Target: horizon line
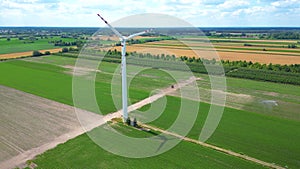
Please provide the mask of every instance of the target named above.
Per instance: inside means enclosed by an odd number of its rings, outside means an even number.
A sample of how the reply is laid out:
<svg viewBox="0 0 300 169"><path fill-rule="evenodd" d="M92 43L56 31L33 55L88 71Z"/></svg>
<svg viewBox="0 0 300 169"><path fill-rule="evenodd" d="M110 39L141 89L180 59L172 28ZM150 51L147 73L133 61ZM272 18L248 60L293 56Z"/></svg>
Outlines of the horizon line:
<svg viewBox="0 0 300 169"><path fill-rule="evenodd" d="M154 28L300 28L300 26L193 26L187 27L187 26L185 27L151 27ZM13 26L15 25L9 26L4 26L0 25L0 28L7 27L26 27L30 27L53 28L109 28L105 26L100 27L94 26ZM122 27L123 26L119 27L115 27L118 28L148 28L146 27L130 27L126 26Z"/></svg>

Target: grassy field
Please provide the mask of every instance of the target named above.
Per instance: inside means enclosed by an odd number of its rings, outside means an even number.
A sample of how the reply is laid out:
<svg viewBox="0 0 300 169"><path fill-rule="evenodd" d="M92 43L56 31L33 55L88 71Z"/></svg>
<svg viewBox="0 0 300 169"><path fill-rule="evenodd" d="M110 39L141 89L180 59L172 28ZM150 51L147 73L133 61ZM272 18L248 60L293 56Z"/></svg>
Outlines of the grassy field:
<svg viewBox="0 0 300 169"><path fill-rule="evenodd" d="M70 75L73 69L64 68L66 65L74 65L76 60L77 59L52 55L52 56L33 58L27 58L28 62L20 61L2 62L0 68L4 78L1 78L1 84L9 86L55 100L71 105L71 84L72 78ZM298 109L300 99L299 93L300 90L298 86L264 82L259 82L250 80L231 78L227 78L227 85L228 89L227 102L228 106L240 109L273 115L278 115L282 117L293 119L300 119ZM133 82L130 90L133 90L131 97L136 98L134 101L147 96L149 94L142 91L151 91L157 88L163 88L174 82L170 77L158 70L152 70L143 73L133 79ZM109 88L105 89L106 93L101 85L109 87L113 73L118 65L111 63L103 62L99 68L102 72L98 74L96 81L100 84L97 89L99 93L103 92L108 94L107 98L111 98L108 93ZM198 82L201 96L206 96L201 98L204 101L209 101L210 97L209 85L210 86L208 77L204 75L197 75L204 79ZM278 102L279 106L275 107L272 111L263 111L260 102L264 100L274 100ZM31 82L27 80L29 78L40 80ZM10 75L6 74L12 68ZM250 97L241 97L243 95ZM31 84L36 83L35 86ZM45 88L48 90L43 90Z"/></svg>
<svg viewBox="0 0 300 169"><path fill-rule="evenodd" d="M299 121L295 121L254 113L228 108L226 107L221 121L217 129L210 139L207 142L218 146L248 155L271 163L275 163L283 166L287 166L293 168L298 168L300 159L298 155L300 152L298 148L300 146L298 140L300 139L300 135L298 131L300 125ZM168 104L163 114L156 120L150 123L151 124L167 130L175 120L180 107L180 99L175 97L168 97ZM207 115L210 105L205 103L200 103L200 110L194 126L188 136L197 140ZM141 109L141 111L146 111L149 107L149 105Z"/></svg>
<svg viewBox="0 0 300 169"><path fill-rule="evenodd" d="M44 39L39 39L34 41L34 43L24 43L24 40L20 40L16 38L12 38L9 42L5 39L0 39L0 54L6 54L10 53L23 52L36 50L49 49L59 48L58 46L54 46L54 44L47 43L49 42L47 41L63 40L61 41L68 42L72 42L77 40L71 38L67 38L53 37L54 38Z"/></svg>
<svg viewBox="0 0 300 169"><path fill-rule="evenodd" d="M245 106L249 103L241 103L233 102L236 104L241 104L246 111L226 108L220 124L217 130L214 134L208 141L209 143L263 160L292 168L299 168L299 143L296 141L300 139L298 129L300 126L297 111L299 107L299 86L287 85L231 78L228 78L228 92L232 93L248 95L265 99L277 99L289 103L293 103L295 109L285 111L283 106L280 110L292 116L287 117L281 114L277 115L264 113L261 113L260 109L255 109L254 114ZM19 60L0 62L0 84L73 106L72 97L72 67L77 59L52 55L38 58L28 58L24 60ZM76 168L77 165L84 164L83 166L99 165L99 167L111 166L115 169L120 164L117 160L124 161L130 160L109 154L103 150L98 151L93 154L88 153L97 146L90 142L85 134L38 157L35 162L42 168L52 168L52 163L63 168L71 166ZM148 97L150 92L155 89L167 87L174 82L171 77L159 70L155 69L147 69L134 78L131 86L129 95L132 102ZM95 81L97 100L101 108L102 113L106 114L116 110L113 104L110 88L112 76L118 64L103 62L100 66ZM239 165L244 162L230 162L229 156L209 150L206 151L220 154L220 157L200 154L204 148L188 143L182 143L173 150L155 158L160 161L168 159L183 159L192 160L178 152L197 150L193 152L196 156L206 157L215 162L210 164L211 168L222 167L247 168ZM150 124L163 128L167 128L175 119L180 105L178 97L168 97L168 102L166 110L160 118ZM197 140L210 105L205 103L200 103L200 112L193 129L188 136ZM208 76L198 75L204 79L197 84L202 88L201 90L209 90ZM191 162L182 166L175 162L170 164L169 168L193 168L198 162L193 163ZM149 164L154 161L148 159L141 160L156 168L157 164ZM88 70L87 74L81 75L82 80L90 80ZM199 158L194 158L205 165L211 162L203 161ZM130 159L133 166L137 160ZM96 111L84 106L80 108L85 108L91 111ZM134 72L138 67L133 67L131 71ZM141 110L149 109L148 105ZM248 106L253 107L255 101ZM62 155L65 151L70 153ZM290 106L292 104L287 104L286 108ZM116 163L111 161L116 159ZM252 165L247 163L247 167ZM129 79L131 75L129 70ZM100 158L105 160L101 162Z"/></svg>
<svg viewBox="0 0 300 169"><path fill-rule="evenodd" d="M110 153L102 149L92 141L90 139L86 134L84 134L59 146L54 149L48 151L34 159L33 162L39 166L36 168L111 168L186 168L263 168L263 167L247 161L205 148L189 142L182 142L171 150L158 156L147 158L137 159L121 157ZM152 136L145 132L133 129L124 125L113 127L123 133L135 137L147 137Z"/></svg>
<svg viewBox="0 0 300 169"><path fill-rule="evenodd" d="M240 79L227 77L226 79L227 83L226 102L226 106L238 109L265 114L270 116L274 116L299 121L300 119L299 107L300 99L300 87L296 85L282 84L267 82L263 82L244 79ZM200 95L201 97L201 101L209 103L211 98L209 77L206 75L201 75L197 75L203 79L201 81L197 81ZM275 101L278 105L277 106L265 104L262 103L267 100ZM194 98L193 94L191 93L189 98L192 99Z"/></svg>
<svg viewBox="0 0 300 169"><path fill-rule="evenodd" d="M70 105L73 105L72 92L72 78L71 74L72 70L61 66L58 64L64 64L68 65L74 63L75 59L68 59L57 56L52 56L48 57L44 57L47 61L50 60L59 65L18 60L5 62L0 62L0 76L2 77L0 80L0 84L43 97L63 103ZM100 105L102 113L106 114L112 112L117 111L113 105L111 93L111 81L113 74L98 72L95 81L96 93L98 104ZM154 83L134 83L134 85L130 86L129 95L131 102L134 103L144 98L148 97L151 91L158 88L163 88L170 85L173 81L169 78L165 78ZM141 80L148 81L150 80L145 77L155 74L159 77L166 75L160 72L162 71L151 69L153 70L144 71L132 80L138 82ZM113 67L117 67L117 64L105 63L99 67L104 71L112 71ZM87 74L80 77L84 80L88 80L90 74ZM80 107L95 112L97 111L88 107Z"/></svg>

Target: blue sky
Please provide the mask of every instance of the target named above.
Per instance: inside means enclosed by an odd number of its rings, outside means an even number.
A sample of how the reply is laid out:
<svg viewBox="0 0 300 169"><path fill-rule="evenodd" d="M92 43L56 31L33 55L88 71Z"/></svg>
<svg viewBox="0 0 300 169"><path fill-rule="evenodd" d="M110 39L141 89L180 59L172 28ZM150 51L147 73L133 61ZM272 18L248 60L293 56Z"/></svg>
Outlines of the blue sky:
<svg viewBox="0 0 300 169"><path fill-rule="evenodd" d="M94 27L105 26L95 15L100 12L110 21L114 21L133 14L150 13L158 13L167 14L184 20L195 26L206 27L249 26L291 26L300 27L300 0L212 0L143 0L145 1L137 0L63 0L0 0L0 26L73 26Z"/></svg>

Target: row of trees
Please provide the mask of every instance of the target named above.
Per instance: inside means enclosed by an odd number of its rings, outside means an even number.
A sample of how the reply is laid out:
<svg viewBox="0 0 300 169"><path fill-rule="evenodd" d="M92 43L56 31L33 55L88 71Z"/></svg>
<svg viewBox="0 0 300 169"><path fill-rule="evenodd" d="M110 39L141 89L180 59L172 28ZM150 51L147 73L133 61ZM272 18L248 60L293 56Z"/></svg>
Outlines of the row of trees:
<svg viewBox="0 0 300 169"><path fill-rule="evenodd" d="M53 46L82 46L83 45L83 41L79 41L67 42L60 40L57 40L53 41L48 41L48 43L53 44L55 45Z"/></svg>
<svg viewBox="0 0 300 169"><path fill-rule="evenodd" d="M226 72L226 76L242 78L256 80L267 81L279 83L291 84L300 85L300 75L299 73L279 72L267 70L262 70L243 68L239 68L234 71L232 71Z"/></svg>
<svg viewBox="0 0 300 169"><path fill-rule="evenodd" d="M284 32L271 33L265 38L272 39L300 39L300 32L291 32L293 31L288 32L286 31Z"/></svg>
<svg viewBox="0 0 300 169"><path fill-rule="evenodd" d="M226 67L231 67L229 68L235 69L240 67L253 69L257 69L273 71L289 72L296 73L300 73L300 64L283 65L270 63L268 64L264 64L256 62L254 63L251 61L237 61L221 60L222 65ZM177 60L183 61L189 63L196 63L208 65L209 64L213 65L217 64L221 63L215 60L217 59L211 59L199 58L193 57L181 56L177 59L175 55L161 54L155 55L148 53L146 53L146 54L133 52L129 55L136 57L142 58L157 59L176 61ZM107 56L121 56L121 52L117 51L116 49L112 50L108 50L107 52L105 51Z"/></svg>
<svg viewBox="0 0 300 169"><path fill-rule="evenodd" d="M244 43L244 46L251 46L264 47L269 47L271 46L262 45L254 44ZM282 45L281 47L286 48L284 47L291 48L297 48L299 47L295 44L289 44L286 46Z"/></svg>
<svg viewBox="0 0 300 169"><path fill-rule="evenodd" d="M300 39L300 32L298 31L287 31L289 30L283 31L271 32L267 30L263 33L256 33L256 35L254 34L247 34L242 32L237 34L228 32L229 33L224 32L216 34L206 33L206 36L212 36L221 38L228 37L258 37L261 39Z"/></svg>
<svg viewBox="0 0 300 169"><path fill-rule="evenodd" d="M149 42L153 42L165 40L173 40L176 38L166 36L162 36L162 37L153 38L149 38L135 39L130 39L128 42L129 45L136 44L141 44ZM115 45L117 46L121 46L121 43L119 42Z"/></svg>
<svg viewBox="0 0 300 169"><path fill-rule="evenodd" d="M34 52L33 50L32 56L34 57L46 55L51 55L51 52L50 51L46 51L43 53L37 50L35 50ZM69 52L78 51L78 49L76 48L71 48L73 47L68 48L64 47L66 48L61 48L63 49L59 52L61 53L65 53Z"/></svg>
<svg viewBox="0 0 300 169"><path fill-rule="evenodd" d="M296 73L300 73L300 64L282 65L278 64L274 64L270 63L269 64L265 64L257 63L259 62L253 63L252 61L246 62L248 61L228 61L230 60L223 61L222 59L222 64L226 66L239 68L240 67L248 68L253 69L269 70L273 71L290 72Z"/></svg>
<svg viewBox="0 0 300 169"><path fill-rule="evenodd" d="M295 44L290 44L289 43L288 48L297 48L297 45Z"/></svg>
<svg viewBox="0 0 300 169"><path fill-rule="evenodd" d="M133 52L129 54L127 61L128 64L132 64L142 66L165 69L185 71L192 71L192 72L208 74L207 70L209 70L209 74L218 75L226 75L226 76L265 81L280 83L286 83L291 84L300 85L300 64L287 65L271 64L266 64L256 63L244 61L217 61L214 59L210 60L206 59L201 59L193 57L191 58L184 56L178 58L162 54L160 55L145 54ZM103 51L97 51L93 50L89 53L87 52L86 58L95 60L99 59L99 55L104 58L102 61L117 63L121 62L120 54L117 50ZM72 57L77 57L68 53L63 56ZM187 65L189 67L184 66L183 64ZM222 66L219 65L222 63Z"/></svg>
<svg viewBox="0 0 300 169"><path fill-rule="evenodd" d="M283 65L277 64L263 64L256 62L256 63L244 61L228 61L230 60L225 61L221 60L222 67L218 66L221 63L213 59L211 60L192 57L181 56L179 61L184 61L189 67L193 72L202 73L206 74L208 69L210 70L209 74L222 74L223 71L227 76L249 79L267 81L300 85L300 64ZM153 58L158 58L157 56L153 56ZM175 65L169 67L175 68ZM223 67L224 71L219 69ZM158 64L160 63L155 63ZM156 64L151 64L154 65Z"/></svg>
<svg viewBox="0 0 300 169"><path fill-rule="evenodd" d="M49 51L45 51L45 53L40 53L42 52L35 50L37 51L33 51L32 56L35 57L36 57L44 55L49 55L52 53Z"/></svg>

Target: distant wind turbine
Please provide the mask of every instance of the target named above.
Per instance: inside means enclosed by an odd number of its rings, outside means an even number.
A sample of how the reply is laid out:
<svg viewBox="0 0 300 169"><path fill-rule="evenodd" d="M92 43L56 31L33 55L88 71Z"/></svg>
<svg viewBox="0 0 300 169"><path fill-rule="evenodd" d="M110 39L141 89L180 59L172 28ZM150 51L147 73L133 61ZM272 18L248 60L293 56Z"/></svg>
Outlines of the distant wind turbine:
<svg viewBox="0 0 300 169"><path fill-rule="evenodd" d="M122 69L122 99L123 119L124 123L126 121L128 117L127 104L127 86L126 67L126 41L140 35L147 33L151 31L151 30L152 29L141 32L133 34L128 36L124 36L122 35L113 27L99 14L97 14L114 33L115 34L119 37L121 43L122 49L121 53L122 53L121 61Z"/></svg>

